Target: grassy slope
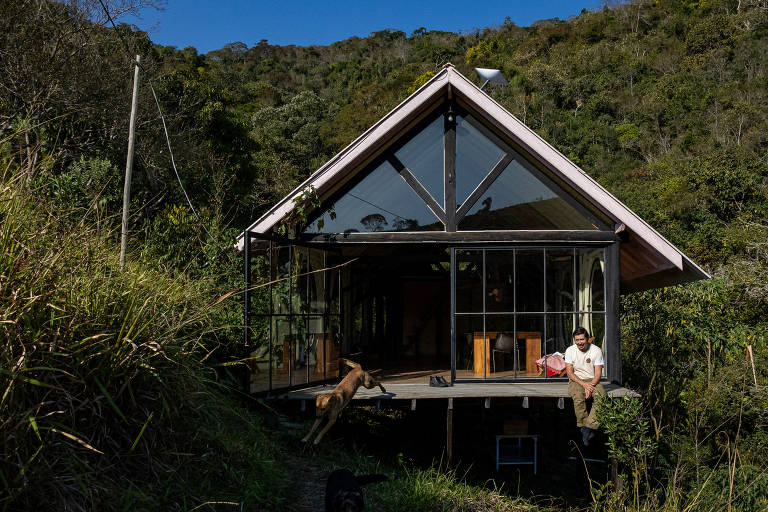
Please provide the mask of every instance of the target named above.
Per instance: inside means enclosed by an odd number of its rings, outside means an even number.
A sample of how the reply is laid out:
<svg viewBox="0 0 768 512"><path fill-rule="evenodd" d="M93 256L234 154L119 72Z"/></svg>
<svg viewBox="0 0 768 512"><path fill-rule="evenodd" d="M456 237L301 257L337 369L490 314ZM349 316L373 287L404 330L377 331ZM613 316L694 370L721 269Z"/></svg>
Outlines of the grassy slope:
<svg viewBox="0 0 768 512"><path fill-rule="evenodd" d="M200 362L217 340L209 325L208 284L162 273L138 261L128 265L124 273L118 268L114 238L102 232L91 211L64 212L39 197L43 194L24 185L24 176L3 180L0 186L0 332L0 425L3 459L0 469L0 507L11 509L188 509L215 496L278 505L284 492L278 474L269 469L277 453L257 424L258 418L228 404L217 384L216 373ZM247 496L241 495L241 474L261 475L249 487Z"/></svg>

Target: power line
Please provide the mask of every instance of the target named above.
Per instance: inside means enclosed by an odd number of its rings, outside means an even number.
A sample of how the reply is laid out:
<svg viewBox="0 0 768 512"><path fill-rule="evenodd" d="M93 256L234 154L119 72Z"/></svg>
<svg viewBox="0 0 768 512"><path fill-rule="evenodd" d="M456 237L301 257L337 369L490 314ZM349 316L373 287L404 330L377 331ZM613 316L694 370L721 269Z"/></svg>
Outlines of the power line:
<svg viewBox="0 0 768 512"><path fill-rule="evenodd" d="M152 79L151 75L146 68L133 58L128 43L116 25L104 3L103 0L98 0L103 9L115 32L123 44L126 53L136 65L144 71L147 77L147 82L149 85L161 119L173 169L179 185L194 216L208 236L213 240L215 240L208 230L196 211L182 182L178 172L173 153L164 114L152 83Z"/></svg>
<svg viewBox="0 0 768 512"><path fill-rule="evenodd" d="M180 186L184 194L188 204L194 215L208 236L212 239L214 238L209 232L195 210L187 193L181 181L175 162L168 133L164 115L163 115L160 104L150 79L148 80L154 99L161 117L162 122L167 143L171 159L172 166Z"/></svg>
<svg viewBox="0 0 768 512"><path fill-rule="evenodd" d="M114 30L118 35L123 44L126 51L126 55L131 56L131 60L136 60L132 58L132 53L129 46L127 42L117 27L108 10L102 0L98 0L103 9L107 17L114 29Z"/></svg>

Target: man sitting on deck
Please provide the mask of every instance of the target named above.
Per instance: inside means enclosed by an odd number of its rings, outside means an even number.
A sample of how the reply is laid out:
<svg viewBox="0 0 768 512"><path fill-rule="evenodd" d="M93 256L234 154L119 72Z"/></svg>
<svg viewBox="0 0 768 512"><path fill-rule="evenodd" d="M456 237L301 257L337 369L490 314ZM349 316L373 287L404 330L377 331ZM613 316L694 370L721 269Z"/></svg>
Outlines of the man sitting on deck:
<svg viewBox="0 0 768 512"><path fill-rule="evenodd" d="M578 327L573 331L574 344L566 349L565 356L566 372L570 380L568 390L569 396L573 399L577 425L581 431L583 443L586 447L595 435L595 431L599 426L595 418L596 412L596 406L594 402L588 414L586 401L596 394L605 394L605 390L600 382L604 361L601 349L588 340L589 332L583 327Z"/></svg>

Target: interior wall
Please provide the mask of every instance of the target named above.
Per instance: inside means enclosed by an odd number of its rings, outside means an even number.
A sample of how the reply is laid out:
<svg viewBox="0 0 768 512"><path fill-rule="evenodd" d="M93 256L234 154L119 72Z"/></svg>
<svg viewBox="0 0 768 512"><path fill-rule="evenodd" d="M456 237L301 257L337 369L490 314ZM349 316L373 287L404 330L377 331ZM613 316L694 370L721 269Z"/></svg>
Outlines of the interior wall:
<svg viewBox="0 0 768 512"><path fill-rule="evenodd" d="M401 358L426 356L439 357L450 357L450 299L449 280L405 280L402 284L402 298L403 338L402 343L403 351Z"/></svg>

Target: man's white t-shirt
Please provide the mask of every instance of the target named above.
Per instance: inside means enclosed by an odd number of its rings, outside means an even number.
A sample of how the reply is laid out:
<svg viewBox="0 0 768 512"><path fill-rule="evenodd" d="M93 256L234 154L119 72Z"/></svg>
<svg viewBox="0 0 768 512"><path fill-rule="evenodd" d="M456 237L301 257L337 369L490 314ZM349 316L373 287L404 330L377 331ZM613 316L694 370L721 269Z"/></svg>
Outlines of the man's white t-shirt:
<svg viewBox="0 0 768 512"><path fill-rule="evenodd" d="M565 360L566 364L572 364L574 373L579 379L591 379L595 377L594 366L604 366L603 354L600 348L591 342L587 351L583 352L574 344L567 348L565 354Z"/></svg>

